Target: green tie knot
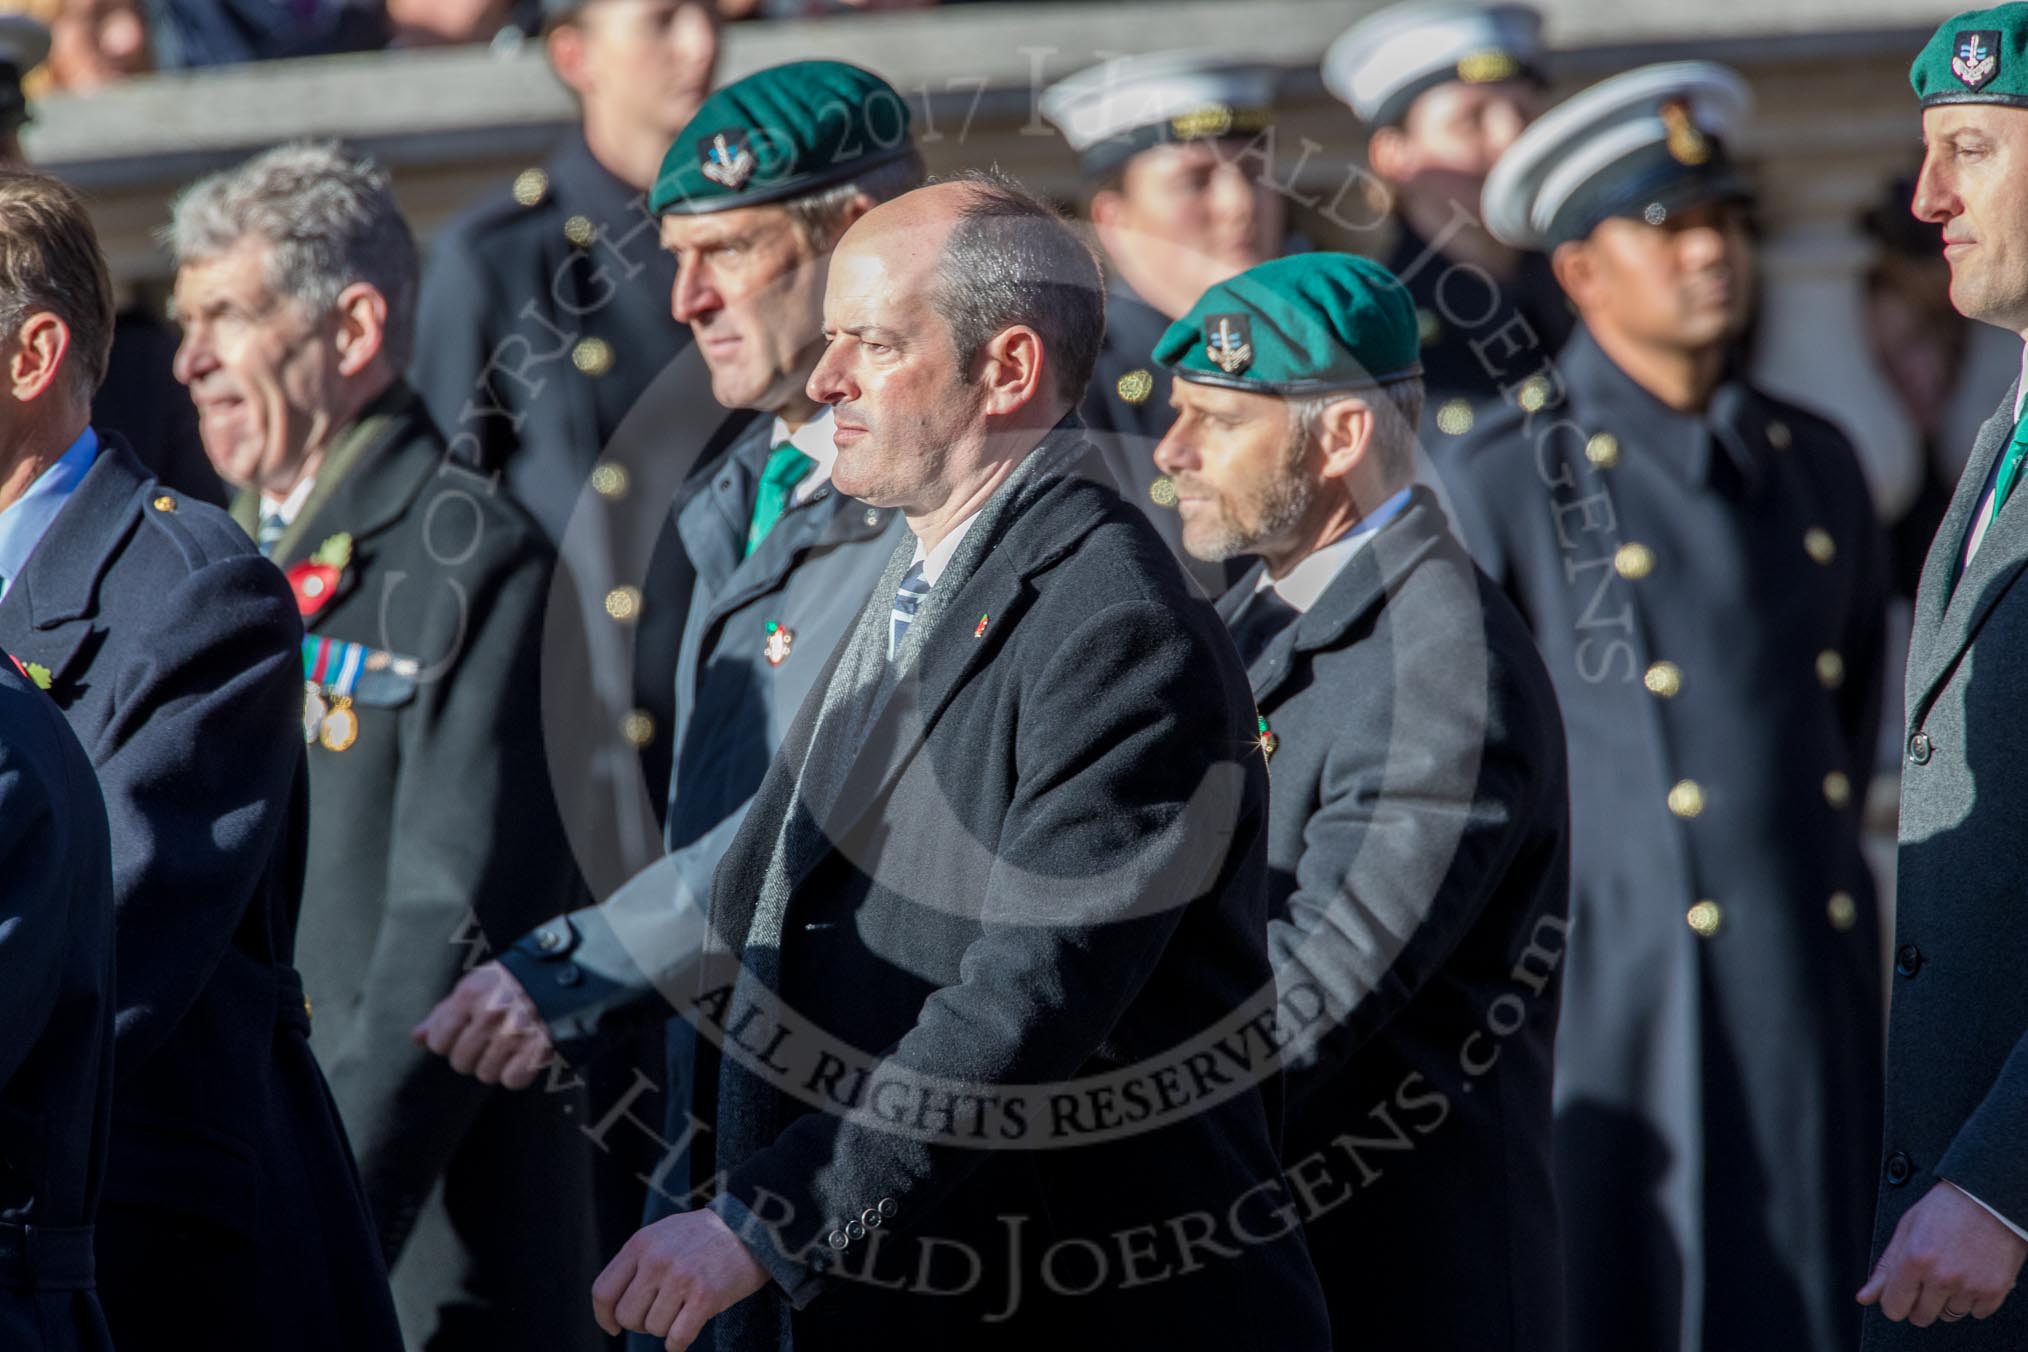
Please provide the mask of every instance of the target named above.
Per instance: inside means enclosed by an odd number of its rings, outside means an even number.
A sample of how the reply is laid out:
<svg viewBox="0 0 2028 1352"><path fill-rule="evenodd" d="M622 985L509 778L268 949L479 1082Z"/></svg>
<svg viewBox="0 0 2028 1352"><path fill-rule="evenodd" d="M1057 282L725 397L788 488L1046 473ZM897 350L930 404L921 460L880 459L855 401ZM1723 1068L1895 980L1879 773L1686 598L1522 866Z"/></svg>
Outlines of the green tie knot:
<svg viewBox="0 0 2028 1352"><path fill-rule="evenodd" d="M787 441L773 446L762 471L744 552L749 556L785 514L795 487L808 473L816 462Z"/></svg>

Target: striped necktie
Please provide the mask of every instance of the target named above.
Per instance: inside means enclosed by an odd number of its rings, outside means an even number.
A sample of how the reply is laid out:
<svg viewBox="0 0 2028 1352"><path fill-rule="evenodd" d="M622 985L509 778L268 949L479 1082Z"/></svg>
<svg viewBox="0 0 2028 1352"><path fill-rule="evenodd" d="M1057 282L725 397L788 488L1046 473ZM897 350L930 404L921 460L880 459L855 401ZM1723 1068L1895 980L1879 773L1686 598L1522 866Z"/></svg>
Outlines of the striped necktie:
<svg viewBox="0 0 2028 1352"><path fill-rule="evenodd" d="M258 548L264 556L271 556L275 547L286 532L287 524L279 513L268 513L263 515L259 523L257 537Z"/></svg>
<svg viewBox="0 0 2028 1352"><path fill-rule="evenodd" d="M745 554L750 556L786 512L795 486L806 476L815 461L786 441L773 447L761 474L745 547Z"/></svg>
<svg viewBox="0 0 2028 1352"><path fill-rule="evenodd" d="M919 560L912 564L900 582L891 613L891 631L888 657L891 662L898 652L904 637L920 606L931 590L931 584L925 580L924 561Z"/></svg>

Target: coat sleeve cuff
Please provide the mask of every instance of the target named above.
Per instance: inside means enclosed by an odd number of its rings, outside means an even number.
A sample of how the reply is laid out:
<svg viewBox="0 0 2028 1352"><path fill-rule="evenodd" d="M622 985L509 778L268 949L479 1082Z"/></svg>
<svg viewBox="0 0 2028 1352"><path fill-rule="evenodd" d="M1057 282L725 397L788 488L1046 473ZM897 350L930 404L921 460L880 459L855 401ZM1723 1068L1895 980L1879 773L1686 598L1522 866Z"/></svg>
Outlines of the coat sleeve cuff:
<svg viewBox="0 0 2028 1352"><path fill-rule="evenodd" d="M1985 1211L2004 1226L2018 1238L2028 1242L2028 1232L1980 1198L1948 1179L1943 1181Z"/></svg>
<svg viewBox="0 0 2028 1352"><path fill-rule="evenodd" d="M815 1257L806 1262L784 1252L779 1245L770 1241L768 1229L742 1201L728 1194L720 1193L706 1207L719 1216L747 1248L781 1290L793 1308L801 1310L823 1290L823 1284L819 1269L822 1259Z"/></svg>

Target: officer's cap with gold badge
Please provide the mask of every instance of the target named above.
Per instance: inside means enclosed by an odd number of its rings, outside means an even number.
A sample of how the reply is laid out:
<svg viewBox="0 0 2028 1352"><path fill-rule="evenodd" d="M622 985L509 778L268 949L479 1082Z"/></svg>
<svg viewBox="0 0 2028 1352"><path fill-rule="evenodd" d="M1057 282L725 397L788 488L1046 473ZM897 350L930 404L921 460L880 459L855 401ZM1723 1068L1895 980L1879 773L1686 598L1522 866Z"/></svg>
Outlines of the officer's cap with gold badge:
<svg viewBox="0 0 2028 1352"><path fill-rule="evenodd" d="M1911 66L1910 83L1924 108L1957 103L1979 103L2028 108L2028 4L2014 3L1962 13L1941 25Z"/></svg>
<svg viewBox="0 0 2028 1352"><path fill-rule="evenodd" d="M1727 153L1723 139L1750 109L1751 96L1743 79L1728 68L1706 61L1651 65L1613 77L1578 94L1535 121L1503 155L1486 181L1482 200L1486 226L1495 237L1515 248L1544 249L1588 237L1604 220L1620 216L1660 226L1675 211L1709 203L1751 200L1751 185Z"/></svg>
<svg viewBox="0 0 2028 1352"><path fill-rule="evenodd" d="M1473 3L1469 0L1420 0L1378 11L1347 30L1326 50L1321 73L1327 89L1370 126L1398 125L1420 94L1445 83L1488 84L1516 80L1542 85L1542 16L1526 5Z"/></svg>
<svg viewBox="0 0 2028 1352"><path fill-rule="evenodd" d="M1254 136L1272 122L1277 73L1267 65L1239 63L1206 52L1168 51L1122 58L1080 71L1043 91L1038 111L1064 134L1088 178L1103 178L1136 154L1160 144Z"/></svg>
<svg viewBox="0 0 2028 1352"><path fill-rule="evenodd" d="M0 14L0 137L12 132L29 120L28 107L22 88L24 78L47 57L50 45L50 31L34 19L19 15Z"/></svg>
<svg viewBox="0 0 2028 1352"><path fill-rule="evenodd" d="M1180 380L1288 398L1374 388L1420 377L1420 341L1415 307L1404 286L1389 269L1370 259L1339 253L1313 252L1262 263L1208 289L1191 310L1167 329L1152 354Z"/></svg>
<svg viewBox="0 0 2028 1352"><path fill-rule="evenodd" d="M649 198L655 214L701 214L781 201L836 185L914 153L911 110L897 92L881 77L848 63L811 59L769 67L720 88L707 98L667 152Z"/></svg>

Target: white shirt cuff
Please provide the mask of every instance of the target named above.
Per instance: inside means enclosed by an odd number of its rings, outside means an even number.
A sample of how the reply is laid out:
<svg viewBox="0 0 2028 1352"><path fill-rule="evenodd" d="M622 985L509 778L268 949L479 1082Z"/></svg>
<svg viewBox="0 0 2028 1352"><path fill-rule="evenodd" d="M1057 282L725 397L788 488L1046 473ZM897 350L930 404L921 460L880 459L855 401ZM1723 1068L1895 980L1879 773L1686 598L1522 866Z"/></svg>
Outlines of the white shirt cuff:
<svg viewBox="0 0 2028 1352"><path fill-rule="evenodd" d="M2013 1222L1983 1201L1949 1180L1942 1180L1991 1215L2017 1237L2028 1242L2028 1231Z"/></svg>

